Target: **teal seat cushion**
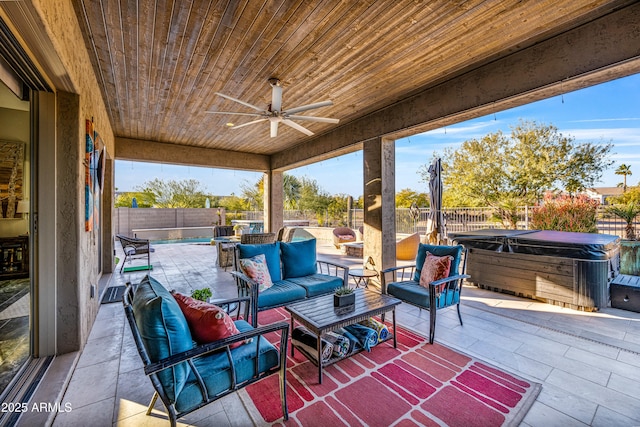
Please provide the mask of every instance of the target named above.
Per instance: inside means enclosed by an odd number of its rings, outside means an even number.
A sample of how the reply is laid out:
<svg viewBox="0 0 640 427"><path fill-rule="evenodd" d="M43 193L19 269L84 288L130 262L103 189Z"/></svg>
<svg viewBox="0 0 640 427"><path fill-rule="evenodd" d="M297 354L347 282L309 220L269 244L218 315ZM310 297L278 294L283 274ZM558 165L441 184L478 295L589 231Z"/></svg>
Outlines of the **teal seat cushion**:
<svg viewBox="0 0 640 427"><path fill-rule="evenodd" d="M343 279L340 277L316 273L303 277L299 277L287 279L288 281L296 284L302 287L306 290L306 297L312 297L317 296L333 292L337 288L343 286Z"/></svg>
<svg viewBox="0 0 640 427"><path fill-rule="evenodd" d="M430 309L429 292L427 288L420 286L419 282L411 280L411 281L392 282L387 285L387 293L390 295L414 305L427 309ZM436 309L459 303L460 291L453 291L446 289L436 300Z"/></svg>
<svg viewBox="0 0 640 427"><path fill-rule="evenodd" d="M418 252L416 258L416 268L414 274L413 281L420 282L420 276L426 257L427 252L439 257L446 256L448 255L454 257L451 264L449 276L458 274L460 261L463 248L461 245L451 246L444 246L424 244L420 243L418 248Z"/></svg>
<svg viewBox="0 0 640 427"><path fill-rule="evenodd" d="M283 270L283 278L286 279L302 277L312 275L317 272L316 259L316 239L311 239L307 240L288 243L282 241L281 246Z"/></svg>
<svg viewBox="0 0 640 427"><path fill-rule="evenodd" d="M258 299L258 308L280 306L299 300L304 299L306 295L306 290L301 286L287 280L282 280L274 283L273 286L265 290L259 292Z"/></svg>
<svg viewBox="0 0 640 427"><path fill-rule="evenodd" d="M280 260L280 242L274 242L276 243L264 244L241 244L237 245L239 252L239 256L241 259L246 258L251 258L260 254L264 254L266 259L267 265L271 278L272 282L276 282L282 280Z"/></svg>
<svg viewBox="0 0 640 427"><path fill-rule="evenodd" d="M258 373L263 373L279 365L279 351L263 337L259 337L251 342L231 350L231 356L234 362L236 379L237 384L251 379L256 374L254 359L258 356ZM195 368L205 384L207 392L210 396L216 395L230 389L232 385L231 380L231 366L226 352L222 351L197 358L193 360ZM176 409L181 412L190 410L205 402L205 400L195 376L192 372L179 396L176 403ZM240 333L254 329L246 321L240 320L234 322Z"/></svg>
<svg viewBox="0 0 640 427"><path fill-rule="evenodd" d="M186 320L178 304L174 298L158 281L147 275L140 283L134 295L132 306L137 326L149 357L153 363L172 355L186 351L194 347L194 343ZM168 398L172 401L180 394L191 372L190 366L185 362L158 373L158 377Z"/></svg>

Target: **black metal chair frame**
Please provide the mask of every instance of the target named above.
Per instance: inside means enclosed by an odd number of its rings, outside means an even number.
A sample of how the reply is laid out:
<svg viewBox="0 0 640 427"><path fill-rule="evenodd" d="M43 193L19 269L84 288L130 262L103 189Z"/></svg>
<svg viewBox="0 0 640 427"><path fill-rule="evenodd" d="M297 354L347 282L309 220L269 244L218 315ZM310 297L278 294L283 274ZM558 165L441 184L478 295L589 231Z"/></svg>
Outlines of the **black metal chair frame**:
<svg viewBox="0 0 640 427"><path fill-rule="evenodd" d="M127 261L131 261L135 257L142 255L146 255L147 259L147 268L151 270L150 255L153 250L150 245L150 240L144 239L133 238L118 234L115 237L119 239L122 246L125 257L120 268L120 272L121 274Z"/></svg>
<svg viewBox="0 0 640 427"><path fill-rule="evenodd" d="M437 298L439 298L443 290L454 291L459 290L459 298L456 304L458 317L461 325L463 325L460 309L462 286L464 279L470 278L470 275L466 274L466 269L468 250L464 249L461 255L460 274L455 275L429 283L429 308L401 298L400 299L407 304L415 306L419 308L428 310L430 315L429 343L433 344L435 335L436 315L438 309L449 307L450 305L443 307L437 307ZM393 277L392 282L401 281L406 278L407 269L409 272L409 277L412 281L416 267L416 263L411 265L399 266L386 269L381 271L380 275L381 281L382 293L387 295L387 282L386 278L387 274L392 273ZM397 298L397 296L391 295Z"/></svg>
<svg viewBox="0 0 640 427"><path fill-rule="evenodd" d="M132 305L134 291L132 284L128 282L123 298L124 309L139 354L144 364L144 372L150 379L155 390L146 414L150 415L159 396L166 409L171 426L175 427L178 419L219 399L265 377L275 373L279 373L279 386L284 420L288 420L288 411L286 395L286 369L287 343L289 332L289 322L281 322L253 329L224 339L201 345L189 350L155 362L151 361L143 342L135 320ZM258 357L254 358L256 376L242 383L236 383L234 360L231 355L230 345L255 338L252 342L244 345L255 345L258 355L259 337L272 332L280 332L279 365L264 373L260 374ZM173 402L168 398L158 377L158 373L186 361L196 374L197 380L202 393L205 398L203 403L188 411L178 412ZM231 379L231 388L215 396L209 396L204 383L193 363L194 359L218 351L225 351L230 365ZM244 309L238 308L236 318L243 312L245 320L249 314L250 300L249 296L215 302L223 308L231 304L240 304Z"/></svg>

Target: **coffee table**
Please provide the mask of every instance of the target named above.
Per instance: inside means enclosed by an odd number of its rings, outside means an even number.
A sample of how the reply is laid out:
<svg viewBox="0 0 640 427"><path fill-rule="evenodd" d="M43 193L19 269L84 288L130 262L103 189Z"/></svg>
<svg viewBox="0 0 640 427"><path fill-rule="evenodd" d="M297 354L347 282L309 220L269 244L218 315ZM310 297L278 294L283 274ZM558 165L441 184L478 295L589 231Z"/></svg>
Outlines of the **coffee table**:
<svg viewBox="0 0 640 427"><path fill-rule="evenodd" d="M391 311L393 331L386 340L393 338L393 346L397 348L395 307L402 302L395 298L365 289L355 289L355 305L348 307L333 307L333 294L307 299L284 307L291 314L291 329L293 333L294 321L296 321L304 326L318 337L316 348L317 356L313 356L302 348L295 346L298 350L318 368L318 382L322 384L322 371L324 367L362 351L359 349L344 357L333 357L326 362L322 362L322 343L320 338L323 333L336 330L342 327L357 323L372 317ZM292 356L295 349L292 344L291 349Z"/></svg>

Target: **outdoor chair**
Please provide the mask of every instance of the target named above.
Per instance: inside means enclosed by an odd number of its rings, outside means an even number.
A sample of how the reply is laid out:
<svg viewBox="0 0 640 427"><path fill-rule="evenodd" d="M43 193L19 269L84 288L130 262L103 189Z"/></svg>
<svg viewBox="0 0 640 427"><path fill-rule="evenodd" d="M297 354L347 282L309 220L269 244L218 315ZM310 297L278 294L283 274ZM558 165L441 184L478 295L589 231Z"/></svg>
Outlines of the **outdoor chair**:
<svg viewBox="0 0 640 427"><path fill-rule="evenodd" d="M414 260L417 254L419 244L420 244L420 233L414 233L396 242L396 260Z"/></svg>
<svg viewBox="0 0 640 427"><path fill-rule="evenodd" d="M274 243L276 240L276 233L250 233L248 234L242 234L241 239L241 244L257 244Z"/></svg>
<svg viewBox="0 0 640 427"><path fill-rule="evenodd" d="M234 322L239 333L208 343L194 343L191 329L177 301L172 294L153 278L146 276L134 291L134 287L128 282L123 299L124 310L139 354L144 366L144 372L150 379L155 391L147 411L149 416L159 396L166 408L171 426L176 426L178 419L222 397L274 373L279 373L280 396L284 420L288 419L286 396L286 359L289 322L281 322L258 328L254 328L245 321L238 318L242 312L245 320L249 314L249 297L215 302L222 309L232 304L238 304L245 309L238 308ZM280 333L279 349L273 346L265 335L273 332Z"/></svg>
<svg viewBox="0 0 640 427"><path fill-rule="evenodd" d="M356 233L351 228L345 227L338 227L333 229L333 238L334 246L338 249L340 249L340 245L344 243L352 242L356 242Z"/></svg>
<svg viewBox="0 0 640 427"><path fill-rule="evenodd" d="M213 235L214 239L216 238L233 236L234 234L233 226L228 225L216 225L214 226L213 227Z"/></svg>
<svg viewBox="0 0 640 427"><path fill-rule="evenodd" d="M415 264L389 268L381 271L382 294L388 294L404 302L430 311L429 341L432 345L434 340L437 310L456 305L458 316L461 325L463 324L460 311L460 298L463 280L470 277L466 272L467 252L461 245L451 246L440 246L420 244L418 250ZM431 281L427 279L433 272L433 268L424 264L428 253L436 257L451 257L449 273L443 278ZM392 281L387 281L387 275L392 275ZM423 281L420 277L424 274Z"/></svg>
<svg viewBox="0 0 640 427"><path fill-rule="evenodd" d="M118 234L116 237L120 242L122 246L125 257L120 268L120 273L122 273L126 262L131 262L134 257L146 257L147 261L147 265L146 268L142 266L138 269L144 269L151 270L150 255L155 250L150 245L150 241L147 239L143 239L133 238Z"/></svg>

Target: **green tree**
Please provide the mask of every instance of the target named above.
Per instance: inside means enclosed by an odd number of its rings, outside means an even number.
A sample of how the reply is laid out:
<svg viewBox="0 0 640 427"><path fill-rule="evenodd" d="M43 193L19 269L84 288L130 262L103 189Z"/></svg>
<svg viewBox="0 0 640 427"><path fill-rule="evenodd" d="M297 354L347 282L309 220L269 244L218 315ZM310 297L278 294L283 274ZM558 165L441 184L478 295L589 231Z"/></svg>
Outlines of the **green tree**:
<svg viewBox="0 0 640 427"><path fill-rule="evenodd" d="M408 189L403 189L396 193L395 200L396 208L409 208L414 201L418 207L429 207L429 195L426 193L419 193L413 190L406 188Z"/></svg>
<svg viewBox="0 0 640 427"><path fill-rule="evenodd" d="M627 239L632 240L636 240L635 228L633 223L635 218L640 214L640 205L633 202L631 202L624 205L615 205L607 207L606 210L607 212L616 216L624 220L626 225L625 230L625 235Z"/></svg>
<svg viewBox="0 0 640 427"><path fill-rule="evenodd" d="M124 207L132 207L133 199L135 197L138 208L149 208L153 207L155 203L155 199L153 193L141 192L125 192L118 194L113 205L117 208Z"/></svg>
<svg viewBox="0 0 640 427"><path fill-rule="evenodd" d="M627 177L628 175L632 175L632 173L630 169L630 165L624 164L622 164L616 169L615 174L618 175L622 175L623 177L623 183L622 183L617 186L622 186L623 188L623 192L626 192L627 188Z"/></svg>
<svg viewBox="0 0 640 427"><path fill-rule="evenodd" d="M154 199L154 207L163 208L199 208L204 207L207 196L201 187L201 183L195 179L173 180L165 181L157 178L146 182L136 189L141 192L152 194Z"/></svg>
<svg viewBox="0 0 640 427"><path fill-rule="evenodd" d="M512 128L509 136L501 132L491 133L481 138L464 141L458 149L446 149L443 158L443 170L444 194L454 193L456 199L470 206L488 206L496 208L504 224L511 224L515 216L513 209L518 206L531 205L541 199L545 191L563 188L570 193L574 193L594 184L599 180L603 173L612 163L608 158L613 144L576 143L572 137L563 136L555 126L522 121ZM422 166L421 173L424 181L429 182L428 167Z"/></svg>

